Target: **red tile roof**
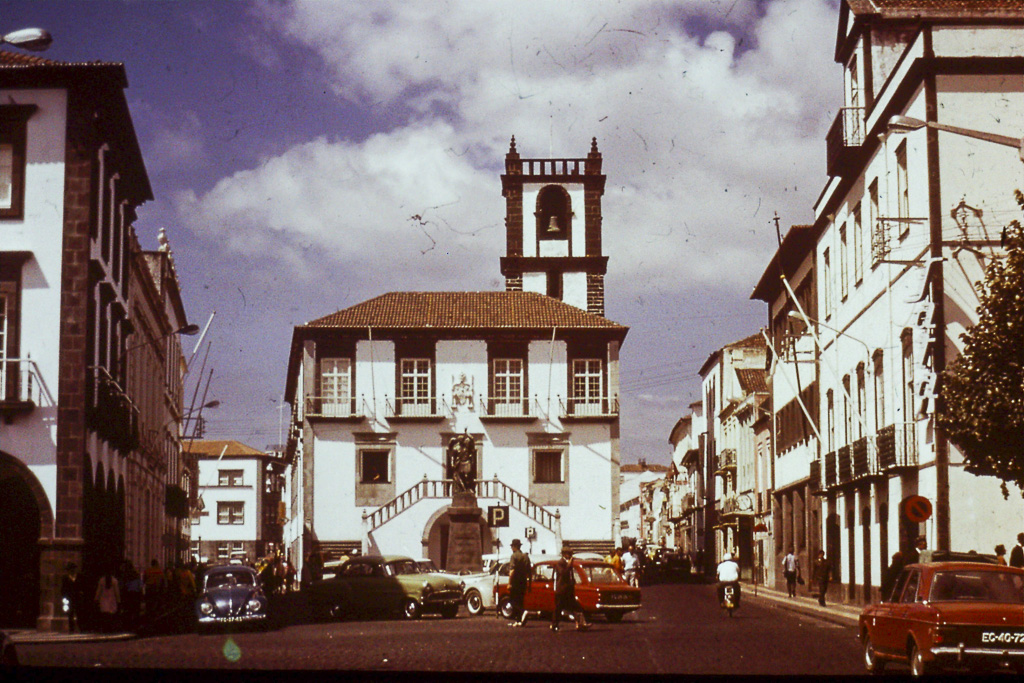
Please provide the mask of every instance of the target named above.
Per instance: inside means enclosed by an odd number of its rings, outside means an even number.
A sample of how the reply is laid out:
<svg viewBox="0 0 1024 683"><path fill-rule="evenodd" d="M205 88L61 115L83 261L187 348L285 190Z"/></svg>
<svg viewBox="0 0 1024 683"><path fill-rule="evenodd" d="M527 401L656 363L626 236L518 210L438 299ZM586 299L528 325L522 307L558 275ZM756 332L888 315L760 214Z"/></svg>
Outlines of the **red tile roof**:
<svg viewBox="0 0 1024 683"><path fill-rule="evenodd" d="M305 328L341 327L360 328L372 327L399 328L469 329L476 328L590 328L625 331L626 327L595 314L590 313L547 296L531 292L509 291L491 291L487 292L391 292L309 322Z"/></svg>
<svg viewBox="0 0 1024 683"><path fill-rule="evenodd" d="M936 14L968 17L982 15L1016 13L1024 13L1024 0L849 0L850 9L856 14L880 14L892 16L927 14Z"/></svg>
<svg viewBox="0 0 1024 683"><path fill-rule="evenodd" d="M767 393L769 390L766 381L766 373L763 369L737 368L736 372L741 388L747 393Z"/></svg>
<svg viewBox="0 0 1024 683"><path fill-rule="evenodd" d="M197 440L189 444L185 443L184 451L202 457L220 457L223 452L223 457L267 457L268 453L253 448L234 440Z"/></svg>

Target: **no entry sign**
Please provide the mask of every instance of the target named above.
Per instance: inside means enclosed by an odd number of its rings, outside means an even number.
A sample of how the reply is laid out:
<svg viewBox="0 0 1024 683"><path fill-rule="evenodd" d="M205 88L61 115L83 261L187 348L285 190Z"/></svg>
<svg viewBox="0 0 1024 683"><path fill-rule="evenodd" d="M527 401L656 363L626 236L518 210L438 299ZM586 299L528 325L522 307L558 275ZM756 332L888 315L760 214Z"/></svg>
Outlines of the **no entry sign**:
<svg viewBox="0 0 1024 683"><path fill-rule="evenodd" d="M921 523L929 519L932 513L932 505L928 499L922 496L914 495L904 500L902 506L904 514L910 522Z"/></svg>

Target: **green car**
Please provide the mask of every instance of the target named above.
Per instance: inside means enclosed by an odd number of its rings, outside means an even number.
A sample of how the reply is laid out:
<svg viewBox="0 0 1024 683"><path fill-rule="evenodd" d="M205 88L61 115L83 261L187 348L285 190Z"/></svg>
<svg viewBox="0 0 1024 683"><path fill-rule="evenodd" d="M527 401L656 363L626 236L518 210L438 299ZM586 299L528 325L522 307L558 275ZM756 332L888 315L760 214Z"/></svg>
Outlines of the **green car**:
<svg viewBox="0 0 1024 683"><path fill-rule="evenodd" d="M423 572L412 558L401 556L379 556L367 555L352 558L339 567L334 577L313 583L308 590L309 604L315 616L322 618L338 618L367 614L401 614L410 619L415 619L425 613L438 613L445 618L455 618L462 598L462 587L451 575Z"/></svg>

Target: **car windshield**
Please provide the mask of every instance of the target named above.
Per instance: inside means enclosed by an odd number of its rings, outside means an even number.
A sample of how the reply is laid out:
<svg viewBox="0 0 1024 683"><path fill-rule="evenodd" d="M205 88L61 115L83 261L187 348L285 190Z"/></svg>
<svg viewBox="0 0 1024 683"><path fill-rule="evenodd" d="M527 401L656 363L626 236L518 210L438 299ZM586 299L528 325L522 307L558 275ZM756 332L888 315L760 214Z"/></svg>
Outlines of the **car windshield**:
<svg viewBox="0 0 1024 683"><path fill-rule="evenodd" d="M608 565L592 565L582 567L582 571L590 583L599 584L603 584L620 583L622 580L612 566Z"/></svg>
<svg viewBox="0 0 1024 683"><path fill-rule="evenodd" d="M409 560L397 560L388 563L386 566L386 570L389 576L420 574L421 572L415 561Z"/></svg>
<svg viewBox="0 0 1024 683"><path fill-rule="evenodd" d="M224 572L210 575L207 580L207 588L211 588L238 585L254 585L254 575L248 572Z"/></svg>
<svg viewBox="0 0 1024 683"><path fill-rule="evenodd" d="M419 569L422 573L437 573L440 572L432 560L426 560L417 562Z"/></svg>
<svg viewBox="0 0 1024 683"><path fill-rule="evenodd" d="M929 599L934 602L959 601L984 602L1011 604L1024 604L1024 577L1015 573L999 571L985 571L958 570L937 572L933 578Z"/></svg>

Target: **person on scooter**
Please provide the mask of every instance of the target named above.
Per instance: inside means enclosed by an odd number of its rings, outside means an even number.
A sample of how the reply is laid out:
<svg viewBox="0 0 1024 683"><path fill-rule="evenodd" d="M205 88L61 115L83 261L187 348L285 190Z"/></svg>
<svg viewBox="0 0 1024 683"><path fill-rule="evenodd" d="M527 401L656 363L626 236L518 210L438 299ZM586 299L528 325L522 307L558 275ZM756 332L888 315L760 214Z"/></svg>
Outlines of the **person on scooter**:
<svg viewBox="0 0 1024 683"><path fill-rule="evenodd" d="M718 578L717 591L718 599L721 604L724 599L724 593L726 585L732 585L734 589L735 605L738 609L740 602L739 567L737 563L733 561L730 552L723 555L723 561L717 566L717 578Z"/></svg>

